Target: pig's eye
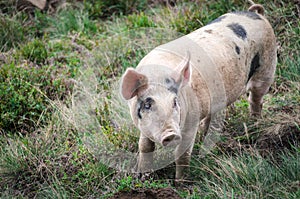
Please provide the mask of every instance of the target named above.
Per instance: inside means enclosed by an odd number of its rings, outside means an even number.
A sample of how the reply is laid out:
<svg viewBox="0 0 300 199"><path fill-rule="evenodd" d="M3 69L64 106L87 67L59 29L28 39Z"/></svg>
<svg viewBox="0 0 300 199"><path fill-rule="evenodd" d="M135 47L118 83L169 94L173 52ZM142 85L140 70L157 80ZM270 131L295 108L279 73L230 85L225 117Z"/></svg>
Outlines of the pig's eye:
<svg viewBox="0 0 300 199"><path fill-rule="evenodd" d="M145 103L144 108L144 109L149 110L151 107L151 103Z"/></svg>
<svg viewBox="0 0 300 199"><path fill-rule="evenodd" d="M142 113L145 112L149 112L152 108L152 104L153 106L154 100L151 98L149 97L144 100L140 100L139 102L139 106L137 111L137 115L139 119L142 119Z"/></svg>
<svg viewBox="0 0 300 199"><path fill-rule="evenodd" d="M150 110L152 105L154 101L152 98L148 97L149 98L146 98L143 105L143 109L148 110Z"/></svg>

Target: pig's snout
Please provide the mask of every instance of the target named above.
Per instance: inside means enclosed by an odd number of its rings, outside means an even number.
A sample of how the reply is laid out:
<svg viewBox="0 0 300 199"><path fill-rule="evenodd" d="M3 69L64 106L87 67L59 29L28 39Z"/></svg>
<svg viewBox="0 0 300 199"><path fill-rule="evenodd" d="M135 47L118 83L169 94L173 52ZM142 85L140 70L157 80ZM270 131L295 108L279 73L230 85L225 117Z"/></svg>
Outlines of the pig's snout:
<svg viewBox="0 0 300 199"><path fill-rule="evenodd" d="M174 133L172 132L170 132L162 138L162 145L165 146L175 146L179 144L181 140L181 136Z"/></svg>

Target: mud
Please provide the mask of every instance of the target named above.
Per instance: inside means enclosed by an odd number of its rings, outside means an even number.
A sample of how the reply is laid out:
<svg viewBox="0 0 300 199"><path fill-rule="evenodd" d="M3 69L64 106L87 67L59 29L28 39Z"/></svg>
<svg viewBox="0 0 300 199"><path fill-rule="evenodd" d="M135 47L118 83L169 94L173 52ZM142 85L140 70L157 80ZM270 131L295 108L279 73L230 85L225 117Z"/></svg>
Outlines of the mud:
<svg viewBox="0 0 300 199"><path fill-rule="evenodd" d="M160 189L142 189L118 192L108 199L182 199L173 189L169 188L162 188Z"/></svg>

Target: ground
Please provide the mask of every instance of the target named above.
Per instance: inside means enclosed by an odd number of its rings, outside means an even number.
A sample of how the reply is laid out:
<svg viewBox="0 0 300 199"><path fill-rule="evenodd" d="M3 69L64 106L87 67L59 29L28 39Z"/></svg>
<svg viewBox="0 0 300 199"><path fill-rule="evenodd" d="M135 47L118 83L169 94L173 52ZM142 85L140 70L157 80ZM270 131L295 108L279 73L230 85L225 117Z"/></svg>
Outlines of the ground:
<svg viewBox="0 0 300 199"><path fill-rule="evenodd" d="M136 190L124 191L118 192L111 197L108 198L110 199L172 199L181 199L181 198L176 192L176 191L170 188L163 188L159 189L140 189Z"/></svg>

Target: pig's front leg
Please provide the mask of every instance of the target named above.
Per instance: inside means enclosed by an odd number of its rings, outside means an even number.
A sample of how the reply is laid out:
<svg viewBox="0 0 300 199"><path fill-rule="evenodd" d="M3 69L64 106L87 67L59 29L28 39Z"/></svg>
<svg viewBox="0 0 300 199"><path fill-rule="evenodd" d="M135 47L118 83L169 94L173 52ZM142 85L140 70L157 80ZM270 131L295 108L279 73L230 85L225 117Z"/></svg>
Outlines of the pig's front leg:
<svg viewBox="0 0 300 199"><path fill-rule="evenodd" d="M175 152L176 164L176 181L180 181L186 179L189 175L189 167L191 156L191 154L193 149L195 138L198 129L197 127L199 126L195 125L196 127L191 128L187 131L183 131L182 139L182 143L177 147Z"/></svg>
<svg viewBox="0 0 300 199"><path fill-rule="evenodd" d="M155 149L155 143L148 138L144 136L143 137L142 133L139 139L139 151L138 168L138 172L142 173L147 172L151 172L149 171L153 170L153 153Z"/></svg>

